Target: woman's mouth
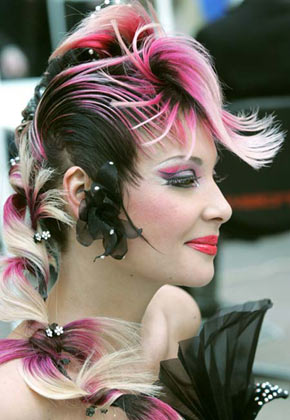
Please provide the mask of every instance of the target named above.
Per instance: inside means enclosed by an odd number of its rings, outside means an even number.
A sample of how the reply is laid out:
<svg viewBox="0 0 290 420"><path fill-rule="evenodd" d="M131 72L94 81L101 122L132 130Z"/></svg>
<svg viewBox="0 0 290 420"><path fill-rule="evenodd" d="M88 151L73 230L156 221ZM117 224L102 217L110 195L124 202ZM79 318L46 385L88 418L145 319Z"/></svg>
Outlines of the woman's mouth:
<svg viewBox="0 0 290 420"><path fill-rule="evenodd" d="M185 243L185 245L186 245L200 252L210 255L215 255L217 254L217 250L218 236L216 235L209 235L211 236L207 236L194 239Z"/></svg>

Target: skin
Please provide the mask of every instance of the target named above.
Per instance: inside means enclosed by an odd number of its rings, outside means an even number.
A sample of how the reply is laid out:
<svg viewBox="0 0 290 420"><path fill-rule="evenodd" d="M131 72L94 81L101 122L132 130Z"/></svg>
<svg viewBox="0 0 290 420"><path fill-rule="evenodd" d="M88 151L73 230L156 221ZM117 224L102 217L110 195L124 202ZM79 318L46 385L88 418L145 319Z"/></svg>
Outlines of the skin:
<svg viewBox="0 0 290 420"><path fill-rule="evenodd" d="M151 299L160 287L166 284L173 285L202 286L208 283L214 275L213 257L186 246L185 242L199 237L218 234L220 226L231 217L231 209L212 177L217 156L216 148L212 139L200 125L197 130L197 138L193 156L203 161L201 165L174 158L181 155L185 156L190 146L168 143L166 149L156 148L154 155L148 159L143 153L139 160L138 169L143 178L138 186L127 185L124 197L124 204L135 225L143 228L143 233L153 247L149 246L142 238L128 240L128 252L125 259L121 261L108 257L104 260L93 261L96 255L101 254L103 250L101 241L95 241L88 249L77 242L75 232L71 230L68 251L63 255L59 280L52 290L48 299L49 318L61 324L87 316L97 316L118 317L129 321L140 322ZM83 189L88 189L91 181L80 167L71 167L64 176L63 185L67 192L68 210L77 219L79 205L84 196ZM193 185L189 188L183 188L167 185L160 171L177 165L188 164L190 169L185 174L192 173L192 168L199 174L199 186Z"/></svg>
<svg viewBox="0 0 290 420"><path fill-rule="evenodd" d="M139 155L138 169L143 178L138 186L127 185L124 197L124 204L130 216L137 227L142 227L144 236L150 241L151 247L141 238L128 240L128 252L124 260L118 261L110 257L93 262L95 256L103 252L101 241L95 241L88 249L77 242L74 228L69 235L69 249L62 256L60 275L47 300L47 307L50 321L63 325L75 319L98 316L115 317L134 322L143 322L142 336L144 352L150 368L157 374L160 360L176 357L179 341L195 335L200 324L200 312L194 300L185 292L173 285L203 286L212 279L214 271L213 264L214 256L202 253L187 246L184 242L197 238L210 235L218 235L220 226L231 217L231 208L221 193L213 178L217 152L212 138L200 125L197 130L197 139L193 154L194 162L184 160L190 146L168 143L165 149L156 146L155 153L149 158ZM6 382L1 408L5 402L4 393L12 394L16 384L25 388L21 394L23 398L18 399L19 419L33 419L35 414L43 413L42 420L73 418L77 420L83 418L83 405L68 407L67 403L52 402L37 395L26 386L17 372L19 360L15 360L0 368L5 376L14 378L10 391ZM75 166L68 169L63 180L63 186L67 193L68 211L77 221L79 205L84 196L83 189L89 189L91 181L81 168ZM175 176L176 168L186 177L192 178L194 170L199 179L191 182L187 188L176 187L168 184L168 173ZM106 415L109 420L114 418L125 419L126 415L113 408ZM15 338L25 335L25 325L21 325L9 336ZM7 416L8 420L12 401L7 406ZM18 420L14 410L11 419ZM95 418L104 418L99 412Z"/></svg>

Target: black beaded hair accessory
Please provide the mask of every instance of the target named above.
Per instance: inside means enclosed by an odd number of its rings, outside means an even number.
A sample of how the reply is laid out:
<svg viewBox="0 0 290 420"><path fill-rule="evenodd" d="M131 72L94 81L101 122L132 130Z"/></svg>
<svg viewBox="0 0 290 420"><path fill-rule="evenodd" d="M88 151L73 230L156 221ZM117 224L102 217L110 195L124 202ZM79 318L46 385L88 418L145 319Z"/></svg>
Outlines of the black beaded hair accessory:
<svg viewBox="0 0 290 420"><path fill-rule="evenodd" d="M88 62L98 60L100 57L99 53L94 48L88 47L83 48L75 48L66 52L66 53L49 61L48 66L43 75L39 84L35 87L34 96L30 100L22 113L23 118L22 125L18 127L18 131L21 132L27 122L33 119L37 106L50 81L58 74L67 68ZM111 5L117 5L123 2L120 0L105 0L95 7L95 13L99 12L101 9Z"/></svg>
<svg viewBox="0 0 290 420"><path fill-rule="evenodd" d="M90 190L85 191L85 199L80 203L79 214L79 219L76 226L77 239L83 246L89 246L94 240L103 239L103 245L105 250L103 254L96 257L95 259L99 258L103 259L109 255L116 259L123 259L128 250L127 245L127 238L132 239L140 236L146 240L142 235L142 229L138 229L133 223L126 211L123 205L118 176L118 172L116 166L112 161L107 161L99 170L95 180L92 184ZM123 220L118 217L122 209L128 220Z"/></svg>
<svg viewBox="0 0 290 420"><path fill-rule="evenodd" d="M58 74L64 70L70 67L80 64L88 62L95 61L99 59L99 54L92 48L76 48L71 50L70 50L63 55L55 58L50 61L47 68L44 73L39 84L35 88L34 92L34 96L31 98L26 107L22 112L23 119L22 124L18 129L18 131L22 131L25 124L29 121L33 119L35 112L39 102L47 87L51 80Z"/></svg>

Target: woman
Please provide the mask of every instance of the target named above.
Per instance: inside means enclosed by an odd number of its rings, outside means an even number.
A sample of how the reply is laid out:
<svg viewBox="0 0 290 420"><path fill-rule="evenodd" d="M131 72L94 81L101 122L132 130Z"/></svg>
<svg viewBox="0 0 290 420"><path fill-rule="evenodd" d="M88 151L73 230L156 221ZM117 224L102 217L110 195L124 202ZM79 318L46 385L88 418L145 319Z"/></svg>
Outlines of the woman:
<svg viewBox="0 0 290 420"><path fill-rule="evenodd" d="M1 407L6 419L83 419L85 414L98 418L179 419L180 415L156 396L160 390L153 381L160 360L176 356L177 341L194 335L199 314L194 302L170 285L202 286L211 281L220 225L229 219L232 210L214 181L218 144L227 147L256 169L271 160L283 141L269 120L257 121L255 117L235 117L222 110L221 92L207 54L194 40L183 37L167 37L137 1L129 5L110 6L90 15L53 53L44 76L24 114L24 120L16 132L19 157L11 161L10 182L16 193L6 201L4 219L5 237L10 256L2 260L1 303L1 320L24 320L9 338L1 342ZM150 324L156 305L162 336L156 352L150 340ZM121 396L133 393L138 400L127 409L112 407ZM144 316L145 327L144 340L145 358L140 344L138 326ZM155 293L165 284L167 288L158 292L145 315L146 308ZM162 293L171 298L164 306ZM13 393L16 385L20 392L15 400ZM251 135L243 136L240 131L247 131Z"/></svg>

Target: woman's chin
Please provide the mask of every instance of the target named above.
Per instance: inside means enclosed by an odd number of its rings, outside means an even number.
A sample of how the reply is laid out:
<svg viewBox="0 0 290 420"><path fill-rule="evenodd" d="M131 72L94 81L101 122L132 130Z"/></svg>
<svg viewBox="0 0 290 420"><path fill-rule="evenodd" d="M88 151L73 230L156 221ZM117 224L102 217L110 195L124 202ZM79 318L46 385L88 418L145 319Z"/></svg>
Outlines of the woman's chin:
<svg viewBox="0 0 290 420"><path fill-rule="evenodd" d="M203 270L199 272L194 272L193 276L192 273L187 276L183 276L183 278L180 278L180 286L191 287L203 287L209 284L212 280L214 276L214 268L213 266L207 270Z"/></svg>

